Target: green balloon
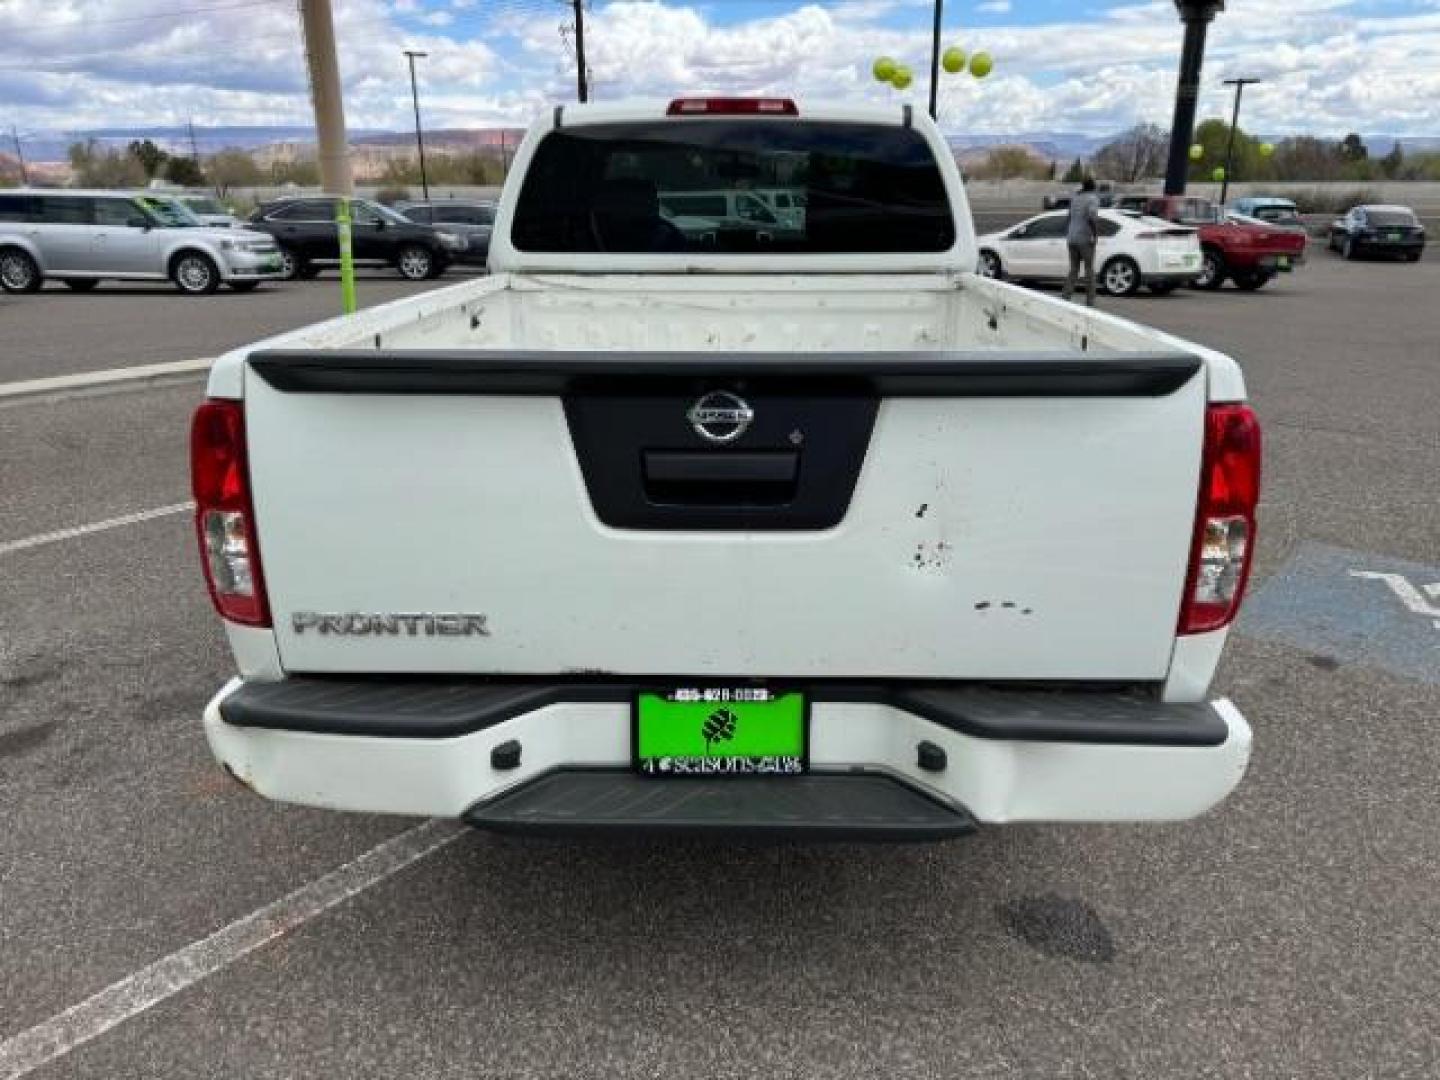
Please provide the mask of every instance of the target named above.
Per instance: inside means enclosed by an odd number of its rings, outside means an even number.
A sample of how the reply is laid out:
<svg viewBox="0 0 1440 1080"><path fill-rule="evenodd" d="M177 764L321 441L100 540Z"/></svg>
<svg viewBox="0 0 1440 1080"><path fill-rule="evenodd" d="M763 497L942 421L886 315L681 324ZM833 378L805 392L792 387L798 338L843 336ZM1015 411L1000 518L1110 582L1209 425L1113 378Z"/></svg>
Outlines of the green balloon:
<svg viewBox="0 0 1440 1080"><path fill-rule="evenodd" d="M977 52L970 58L970 73L977 78L985 78L993 71L993 60L988 52Z"/></svg>
<svg viewBox="0 0 1440 1080"><path fill-rule="evenodd" d="M966 63L966 53L960 47L951 47L946 50L942 57L942 66L947 73L955 74L963 71Z"/></svg>
<svg viewBox="0 0 1440 1080"><path fill-rule="evenodd" d="M1189 150L1190 159L1195 162L1199 162L1203 159L1205 151L1203 145L1199 144L1193 144Z"/></svg>
<svg viewBox="0 0 1440 1080"><path fill-rule="evenodd" d="M1259 149L1260 155L1265 158L1271 157L1275 151L1274 144L1268 143L1262 143Z"/></svg>
<svg viewBox="0 0 1440 1080"><path fill-rule="evenodd" d="M1222 166L1217 166L1212 172L1212 180L1217 183L1223 182L1226 178L1226 169Z"/></svg>
<svg viewBox="0 0 1440 1080"><path fill-rule="evenodd" d="M889 82L893 79L897 66L895 61L887 56L882 56L873 61L872 72L875 79L882 82Z"/></svg>
<svg viewBox="0 0 1440 1080"><path fill-rule="evenodd" d="M911 84L913 80L913 76L911 70L907 67L902 65L896 67L891 80L892 84L896 89L901 90L907 89Z"/></svg>

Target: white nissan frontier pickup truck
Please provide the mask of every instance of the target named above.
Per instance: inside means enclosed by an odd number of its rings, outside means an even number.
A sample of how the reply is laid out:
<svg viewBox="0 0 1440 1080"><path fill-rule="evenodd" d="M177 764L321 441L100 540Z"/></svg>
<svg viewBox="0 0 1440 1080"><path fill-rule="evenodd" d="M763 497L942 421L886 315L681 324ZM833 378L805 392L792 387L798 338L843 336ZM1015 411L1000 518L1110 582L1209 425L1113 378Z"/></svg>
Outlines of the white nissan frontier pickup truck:
<svg viewBox="0 0 1440 1080"><path fill-rule="evenodd" d="M910 107L842 107L778 99L686 98L663 104L558 106L528 132L502 193L486 276L278 336L221 357L192 424L193 482L201 560L239 671L203 712L214 756L242 783L272 799L344 810L457 817L481 828L531 833L698 832L856 839L936 839L1006 822L1168 821L1200 815L1231 793L1247 768L1252 732L1234 704L1206 694L1245 587L1255 540L1261 436L1232 359L1140 325L977 275L973 224L956 162L934 123Z"/></svg>

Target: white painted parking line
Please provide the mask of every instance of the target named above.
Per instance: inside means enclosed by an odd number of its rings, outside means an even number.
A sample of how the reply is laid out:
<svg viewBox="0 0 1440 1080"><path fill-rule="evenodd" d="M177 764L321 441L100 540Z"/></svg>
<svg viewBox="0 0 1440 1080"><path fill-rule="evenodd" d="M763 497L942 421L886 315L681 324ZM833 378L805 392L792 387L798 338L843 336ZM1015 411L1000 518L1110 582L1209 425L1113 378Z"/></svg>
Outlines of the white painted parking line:
<svg viewBox="0 0 1440 1080"><path fill-rule="evenodd" d="M206 374L214 362L213 358L196 359L134 366L5 383L0 383L0 405L9 400L36 397L49 397L88 393L138 384L155 384L196 377Z"/></svg>
<svg viewBox="0 0 1440 1080"><path fill-rule="evenodd" d="M85 536L90 534L193 510L196 505L192 502L185 502L137 512L101 521L54 531L8 542L0 542L0 556L32 548Z"/></svg>
<svg viewBox="0 0 1440 1080"><path fill-rule="evenodd" d="M75 1006L0 1044L0 1080L15 1080L60 1057L191 986L364 891L401 872L414 863L459 838L466 830L457 822L434 819L386 841L313 882L122 979Z"/></svg>

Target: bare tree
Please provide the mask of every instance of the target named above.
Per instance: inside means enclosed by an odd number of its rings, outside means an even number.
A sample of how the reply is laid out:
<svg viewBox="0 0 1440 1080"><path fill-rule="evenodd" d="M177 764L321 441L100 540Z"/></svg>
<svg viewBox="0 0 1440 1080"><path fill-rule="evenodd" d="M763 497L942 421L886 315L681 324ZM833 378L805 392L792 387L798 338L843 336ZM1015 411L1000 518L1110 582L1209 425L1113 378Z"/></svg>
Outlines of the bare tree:
<svg viewBox="0 0 1440 1080"><path fill-rule="evenodd" d="M215 154L207 161L205 170L219 198L224 199L232 188L256 185L262 181L262 174L250 155L238 149L226 149Z"/></svg>
<svg viewBox="0 0 1440 1080"><path fill-rule="evenodd" d="M1096 172L1105 179L1125 183L1133 183L1145 178L1161 175L1165 168L1169 144L1169 133L1155 124L1141 123L1134 126L1100 149L1094 156L1092 164Z"/></svg>
<svg viewBox="0 0 1440 1080"><path fill-rule="evenodd" d="M74 175L81 186L101 188L122 188L143 186L147 178L139 160L133 154L101 146L95 139L84 142L77 142L70 145L68 155Z"/></svg>

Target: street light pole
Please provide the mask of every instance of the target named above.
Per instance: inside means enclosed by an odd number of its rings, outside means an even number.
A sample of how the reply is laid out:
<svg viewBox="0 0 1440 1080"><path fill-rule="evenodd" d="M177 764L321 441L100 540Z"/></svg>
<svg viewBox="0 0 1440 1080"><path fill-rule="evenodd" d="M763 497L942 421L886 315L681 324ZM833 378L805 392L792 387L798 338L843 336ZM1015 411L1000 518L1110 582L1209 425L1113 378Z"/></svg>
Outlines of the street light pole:
<svg viewBox="0 0 1440 1080"><path fill-rule="evenodd" d="M1242 96L1244 86L1262 82L1259 78L1242 78L1224 80L1224 85L1235 87L1234 107L1227 146L1221 192L1219 202L1222 208L1225 204L1232 171L1233 156Z"/></svg>
<svg viewBox="0 0 1440 1080"><path fill-rule="evenodd" d="M580 103L588 103L588 80L587 75L584 42L584 25L583 0L573 0L573 6L575 17L576 48L577 60L577 81L578 99Z"/></svg>
<svg viewBox="0 0 1440 1080"><path fill-rule="evenodd" d="M21 182L23 186L28 186L28 171L20 138L16 126L12 124L12 136L16 152L21 178Z"/></svg>
<svg viewBox="0 0 1440 1080"><path fill-rule="evenodd" d="M1177 91L1164 193L1168 195L1184 194L1189 168L1189 149L1193 136L1201 71L1208 25L1217 12L1224 9L1224 0L1174 0L1185 27L1185 33Z"/></svg>
<svg viewBox="0 0 1440 1080"><path fill-rule="evenodd" d="M934 0L931 65L930 70L929 109L932 120L937 118L937 101L943 5L943 0Z"/></svg>
<svg viewBox="0 0 1440 1080"><path fill-rule="evenodd" d="M428 181L420 113L418 102L418 91L416 79L415 59L427 57L428 53L414 50L403 50L408 59L415 121L415 126L423 195L424 199L429 200Z"/></svg>

